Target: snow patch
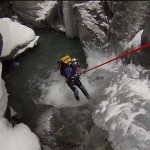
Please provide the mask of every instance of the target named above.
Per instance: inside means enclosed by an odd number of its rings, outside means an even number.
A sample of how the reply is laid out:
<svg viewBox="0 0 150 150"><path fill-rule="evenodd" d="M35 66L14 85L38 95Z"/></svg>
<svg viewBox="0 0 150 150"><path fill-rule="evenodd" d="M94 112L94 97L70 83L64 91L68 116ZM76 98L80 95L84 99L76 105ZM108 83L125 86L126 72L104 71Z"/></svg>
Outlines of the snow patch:
<svg viewBox="0 0 150 150"><path fill-rule="evenodd" d="M17 52L14 56L14 58L25 51L26 49L31 48L33 48L36 44L37 46L37 42L39 38L39 36L35 36L37 37L32 41L25 47L21 49L20 48L18 52L17 50Z"/></svg>
<svg viewBox="0 0 150 150"><path fill-rule="evenodd" d="M57 1L42 1L44 2L40 2L36 5L41 8L39 9L41 10L36 11L36 15L39 17L35 20L37 21L44 20L46 17L50 12L57 4Z"/></svg>
<svg viewBox="0 0 150 150"><path fill-rule="evenodd" d="M143 30L139 31L131 41L125 46L123 50L128 50L136 48L140 46L141 46L141 36L143 32Z"/></svg>

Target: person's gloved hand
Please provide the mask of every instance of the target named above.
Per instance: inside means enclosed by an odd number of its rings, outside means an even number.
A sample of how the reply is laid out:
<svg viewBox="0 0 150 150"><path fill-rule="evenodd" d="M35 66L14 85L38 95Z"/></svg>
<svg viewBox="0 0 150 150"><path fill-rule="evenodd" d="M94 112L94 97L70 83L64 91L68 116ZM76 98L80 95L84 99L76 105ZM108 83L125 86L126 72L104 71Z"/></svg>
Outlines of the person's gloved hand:
<svg viewBox="0 0 150 150"><path fill-rule="evenodd" d="M76 78L80 79L81 74L76 74L75 77Z"/></svg>
<svg viewBox="0 0 150 150"><path fill-rule="evenodd" d="M66 78L65 82L67 83L68 82L74 84L74 77L70 77L72 78Z"/></svg>
<svg viewBox="0 0 150 150"><path fill-rule="evenodd" d="M71 80L74 80L75 78L75 76L71 77Z"/></svg>
<svg viewBox="0 0 150 150"><path fill-rule="evenodd" d="M81 74L78 73L77 75L80 79Z"/></svg>
<svg viewBox="0 0 150 150"><path fill-rule="evenodd" d="M75 78L79 78L80 76L80 74L77 74L73 77Z"/></svg>

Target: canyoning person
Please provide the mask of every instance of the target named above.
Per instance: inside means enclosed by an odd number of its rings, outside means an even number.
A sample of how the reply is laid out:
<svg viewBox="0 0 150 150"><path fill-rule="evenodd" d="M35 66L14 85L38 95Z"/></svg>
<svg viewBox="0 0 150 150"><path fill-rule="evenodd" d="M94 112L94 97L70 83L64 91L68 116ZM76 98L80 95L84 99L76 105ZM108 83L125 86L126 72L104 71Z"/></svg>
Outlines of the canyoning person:
<svg viewBox="0 0 150 150"><path fill-rule="evenodd" d="M78 101L80 100L79 95L79 91L78 93L77 87L80 88L80 89L86 97L88 99L90 99L90 97L87 91L83 85L80 80L80 64L78 59L76 58L72 58L68 55L65 56L58 61L59 64L60 74L66 78L66 82L70 88L71 88L74 93L74 95L77 101Z"/></svg>

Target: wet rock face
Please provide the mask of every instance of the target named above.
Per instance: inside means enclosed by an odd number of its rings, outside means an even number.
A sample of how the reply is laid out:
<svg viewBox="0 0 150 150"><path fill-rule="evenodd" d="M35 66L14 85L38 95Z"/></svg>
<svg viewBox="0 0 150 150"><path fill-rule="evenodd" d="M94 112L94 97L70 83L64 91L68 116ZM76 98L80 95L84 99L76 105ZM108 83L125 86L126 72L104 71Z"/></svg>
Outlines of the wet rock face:
<svg viewBox="0 0 150 150"><path fill-rule="evenodd" d="M57 2L55 1L20 1L13 1L13 9L15 12L24 23L33 28L44 28L48 27L51 21L51 17L53 19L55 15L57 7Z"/></svg>
<svg viewBox="0 0 150 150"><path fill-rule="evenodd" d="M0 1L0 17L11 17L13 14L12 7L10 1Z"/></svg>
<svg viewBox="0 0 150 150"><path fill-rule="evenodd" d="M128 50L132 50L136 48L144 45L150 42L150 28L149 30L150 23L150 19L147 19L146 22L146 24L143 30L139 31L131 41L127 44L123 50L125 52L130 51ZM149 61L150 53L150 47L147 47L142 50L137 52L132 55L127 56L125 59L126 60L125 63L130 63L131 61L136 65L140 65L146 68L147 69L149 69L150 67L150 59Z"/></svg>
<svg viewBox="0 0 150 150"><path fill-rule="evenodd" d="M150 42L150 19L148 20L147 20L144 30L141 36L141 45L144 45ZM150 67L150 58L149 60L150 56L150 47L147 48L142 51L141 52L143 60L142 58L141 62L142 66L143 66L149 69Z"/></svg>
<svg viewBox="0 0 150 150"><path fill-rule="evenodd" d="M109 19L110 21L114 15L116 8L115 7L117 3L112 1L104 1L103 3L103 7L106 15Z"/></svg>
<svg viewBox="0 0 150 150"><path fill-rule="evenodd" d="M57 140L57 144L59 145L63 145L65 150L75 149L79 148L84 141L93 124L93 123L90 112L88 106L81 106L83 107L75 108L66 108L58 110L55 110L55 118L53 118L53 132L55 135L55 139Z"/></svg>
<svg viewBox="0 0 150 150"><path fill-rule="evenodd" d="M144 28L145 22L149 12L150 2L146 1L121 1L119 2L118 2L116 7L116 11L112 20L112 22L110 26L111 36L113 40L111 42L112 46L114 42L114 41L122 48L133 38L138 31Z"/></svg>
<svg viewBox="0 0 150 150"><path fill-rule="evenodd" d="M92 117L91 116L91 112L88 105L84 105L86 106L82 106L74 108L59 108L61 109L55 108L47 109L47 111L46 111L34 119L32 120L36 125L33 129L40 139L42 146L43 144L43 149L53 149L60 150L58 149L66 150L70 150L70 149L74 150L79 149L84 142L86 142L86 139L93 125ZM47 108L43 108L44 111Z"/></svg>
<svg viewBox="0 0 150 150"><path fill-rule="evenodd" d="M109 8L109 12L110 11L114 14L116 11L116 7L118 2L113 0L114 1L105 1L104 4L106 2ZM107 10L108 10L108 9L107 8Z"/></svg>
<svg viewBox="0 0 150 150"><path fill-rule="evenodd" d="M102 129L96 126L93 126L90 132L87 140L85 144L85 146L83 143L82 149L85 150L85 149L88 150L113 150L110 144L107 139L108 137L108 133Z"/></svg>

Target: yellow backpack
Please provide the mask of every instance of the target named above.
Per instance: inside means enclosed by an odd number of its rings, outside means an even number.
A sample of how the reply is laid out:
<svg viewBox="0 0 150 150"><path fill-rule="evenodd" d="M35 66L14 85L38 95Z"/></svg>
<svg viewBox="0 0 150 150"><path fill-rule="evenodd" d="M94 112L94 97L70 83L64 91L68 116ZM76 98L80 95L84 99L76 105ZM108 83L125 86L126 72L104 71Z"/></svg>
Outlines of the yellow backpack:
<svg viewBox="0 0 150 150"><path fill-rule="evenodd" d="M65 64L69 65L70 63L71 65L71 60L72 58L68 55L65 56L61 58L60 59L59 61L64 63Z"/></svg>

